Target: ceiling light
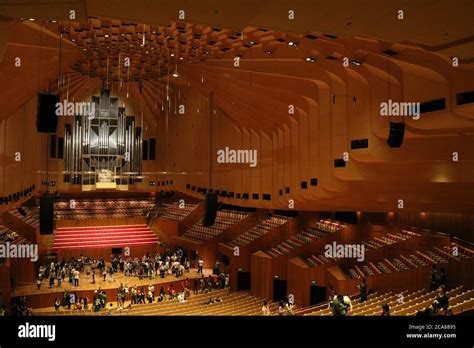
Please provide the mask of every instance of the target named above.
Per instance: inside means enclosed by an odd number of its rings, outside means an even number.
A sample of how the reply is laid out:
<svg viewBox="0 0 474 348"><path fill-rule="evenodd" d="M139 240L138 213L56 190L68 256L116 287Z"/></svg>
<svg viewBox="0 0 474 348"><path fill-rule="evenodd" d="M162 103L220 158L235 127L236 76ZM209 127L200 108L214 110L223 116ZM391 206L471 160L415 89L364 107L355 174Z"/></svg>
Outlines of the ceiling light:
<svg viewBox="0 0 474 348"><path fill-rule="evenodd" d="M107 38L110 36L107 34L103 35Z"/></svg>
<svg viewBox="0 0 474 348"><path fill-rule="evenodd" d="M56 23L56 20L53 20L50 22L55 23Z"/></svg>
<svg viewBox="0 0 474 348"><path fill-rule="evenodd" d="M182 60L185 58L181 57L178 59Z"/></svg>
<svg viewBox="0 0 474 348"><path fill-rule="evenodd" d="M172 76L176 78L176 77L180 76L176 73L175 74L174 72Z"/></svg>
<svg viewBox="0 0 474 348"><path fill-rule="evenodd" d="M264 53L268 54L272 54L272 51L270 50L265 50Z"/></svg>
<svg viewBox="0 0 474 348"><path fill-rule="evenodd" d="M307 57L304 59L308 62L313 63L315 62L315 59L311 57Z"/></svg>
<svg viewBox="0 0 474 348"><path fill-rule="evenodd" d="M293 46L297 44L293 41L289 41L288 44L288 45Z"/></svg>
<svg viewBox="0 0 474 348"><path fill-rule="evenodd" d="M73 42L77 41L73 38L70 40Z"/></svg>
<svg viewBox="0 0 474 348"><path fill-rule="evenodd" d="M174 53L171 53L171 57L174 57Z"/></svg>
<svg viewBox="0 0 474 348"><path fill-rule="evenodd" d="M249 43L250 45L254 45L257 43L254 41L250 41Z"/></svg>
<svg viewBox="0 0 474 348"><path fill-rule="evenodd" d="M354 65L360 66L361 64L362 63L356 60L351 60L350 63Z"/></svg>
<svg viewBox="0 0 474 348"><path fill-rule="evenodd" d="M33 18L29 18L30 21L35 21L35 19Z"/></svg>

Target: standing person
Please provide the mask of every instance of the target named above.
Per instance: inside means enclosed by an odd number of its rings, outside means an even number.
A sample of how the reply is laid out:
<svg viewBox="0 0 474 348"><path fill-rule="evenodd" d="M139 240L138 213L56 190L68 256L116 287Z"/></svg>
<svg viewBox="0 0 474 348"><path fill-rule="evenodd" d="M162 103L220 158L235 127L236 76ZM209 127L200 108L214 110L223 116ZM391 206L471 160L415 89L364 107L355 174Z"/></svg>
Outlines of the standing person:
<svg viewBox="0 0 474 348"><path fill-rule="evenodd" d="M193 294L198 294L199 288L199 279L197 278L195 278L194 281Z"/></svg>
<svg viewBox="0 0 474 348"><path fill-rule="evenodd" d="M203 274L203 259L200 257L198 261L198 274Z"/></svg>
<svg viewBox="0 0 474 348"><path fill-rule="evenodd" d="M58 268L57 275L58 287L61 287L62 281L62 272L61 267L59 270Z"/></svg>
<svg viewBox="0 0 474 348"><path fill-rule="evenodd" d="M360 293L360 301L361 303L367 301L367 287L366 280L367 279L363 278L361 284L358 285L358 286Z"/></svg>
<svg viewBox="0 0 474 348"><path fill-rule="evenodd" d="M438 281L439 286L447 286L447 278L446 276L444 267L441 267L440 270L439 274Z"/></svg>
<svg viewBox="0 0 474 348"><path fill-rule="evenodd" d="M430 287L431 291L434 291L438 289L439 285L438 286L439 278L439 273L436 267L436 263L432 265L432 270L430 276Z"/></svg>
<svg viewBox="0 0 474 348"><path fill-rule="evenodd" d="M449 299L446 292L446 287L442 285L438 288L438 296L434 302L433 301L432 307L435 314L442 315L447 315L448 311L449 303Z"/></svg>
<svg viewBox="0 0 474 348"><path fill-rule="evenodd" d="M54 305L56 311L60 311L59 310L61 304L58 298L55 298Z"/></svg>
<svg viewBox="0 0 474 348"><path fill-rule="evenodd" d="M215 275L219 275L220 271L220 265L219 261L216 261L213 268L213 274Z"/></svg>
<svg viewBox="0 0 474 348"><path fill-rule="evenodd" d="M263 303L262 310L262 315L265 316L270 316L271 314L270 308L268 304L268 301L265 300Z"/></svg>

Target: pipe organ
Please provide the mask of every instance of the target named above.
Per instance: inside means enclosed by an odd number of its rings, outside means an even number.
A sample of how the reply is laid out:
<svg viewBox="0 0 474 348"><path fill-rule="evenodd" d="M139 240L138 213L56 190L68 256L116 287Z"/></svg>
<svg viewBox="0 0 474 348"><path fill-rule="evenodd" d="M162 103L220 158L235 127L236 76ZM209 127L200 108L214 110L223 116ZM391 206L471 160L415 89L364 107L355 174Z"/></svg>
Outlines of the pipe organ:
<svg viewBox="0 0 474 348"><path fill-rule="evenodd" d="M117 189L126 190L130 184L141 181L142 151L142 139L141 128L137 126L134 116L127 116L125 108L119 106L118 98L110 97L109 90L104 89L99 96L92 96L91 113L83 115L74 115L72 124L65 124L64 165L64 181L73 184L82 185L83 190L104 189Z"/></svg>

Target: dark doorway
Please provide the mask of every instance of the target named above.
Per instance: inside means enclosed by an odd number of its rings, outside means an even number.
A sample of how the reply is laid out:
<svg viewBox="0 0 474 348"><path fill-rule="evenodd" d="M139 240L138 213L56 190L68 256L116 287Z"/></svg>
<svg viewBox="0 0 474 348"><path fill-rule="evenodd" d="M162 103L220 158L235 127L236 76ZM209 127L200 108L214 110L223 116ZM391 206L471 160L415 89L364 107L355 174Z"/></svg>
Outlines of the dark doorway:
<svg viewBox="0 0 474 348"><path fill-rule="evenodd" d="M314 284L310 286L310 304L311 306L325 302L327 300L326 295L326 287L314 285Z"/></svg>
<svg viewBox="0 0 474 348"><path fill-rule="evenodd" d="M285 300L287 293L287 282L286 280L274 279L273 282L273 301L276 301Z"/></svg>
<svg viewBox="0 0 474 348"><path fill-rule="evenodd" d="M250 290L251 283L251 279L250 272L245 272L239 271L237 275L237 288L239 291L243 290L247 291Z"/></svg>

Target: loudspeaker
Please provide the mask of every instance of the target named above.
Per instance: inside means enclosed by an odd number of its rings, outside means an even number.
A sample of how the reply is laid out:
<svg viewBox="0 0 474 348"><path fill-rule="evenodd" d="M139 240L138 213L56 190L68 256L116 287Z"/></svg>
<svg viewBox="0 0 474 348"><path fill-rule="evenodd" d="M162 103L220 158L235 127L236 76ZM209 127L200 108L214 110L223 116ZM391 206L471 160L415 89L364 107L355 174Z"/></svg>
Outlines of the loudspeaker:
<svg viewBox="0 0 474 348"><path fill-rule="evenodd" d="M148 142L147 140L143 140L142 145L142 156L143 160L148 160Z"/></svg>
<svg viewBox="0 0 474 348"><path fill-rule="evenodd" d="M151 160L155 160L156 158L156 139L154 138L150 138L149 141L149 159Z"/></svg>
<svg viewBox="0 0 474 348"><path fill-rule="evenodd" d="M53 226L54 214L54 197L49 195L45 195L40 197L40 235L48 234L52 234L54 225Z"/></svg>
<svg viewBox="0 0 474 348"><path fill-rule="evenodd" d="M208 193L205 198L204 207L204 213L202 222L203 226L210 226L214 225L216 217L217 211L217 195L214 193Z"/></svg>
<svg viewBox="0 0 474 348"><path fill-rule="evenodd" d="M36 126L37 128L37 132L44 133L56 133L58 118L56 114L56 104L59 103L59 96L52 95L46 94L38 94L37 117Z"/></svg>
<svg viewBox="0 0 474 348"><path fill-rule="evenodd" d="M402 145L404 137L405 128L405 124L404 123L400 123L390 122L390 126L389 135L387 142L390 147L398 148Z"/></svg>
<svg viewBox="0 0 474 348"><path fill-rule="evenodd" d="M58 159L63 159L64 149L64 138L62 137L58 137L57 140L58 147L57 151L57 155Z"/></svg>

